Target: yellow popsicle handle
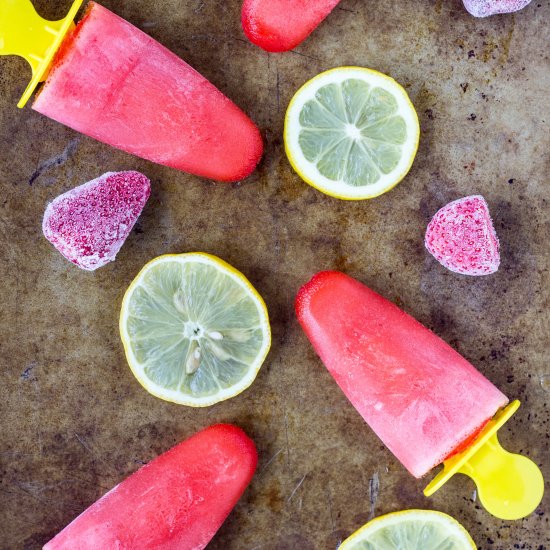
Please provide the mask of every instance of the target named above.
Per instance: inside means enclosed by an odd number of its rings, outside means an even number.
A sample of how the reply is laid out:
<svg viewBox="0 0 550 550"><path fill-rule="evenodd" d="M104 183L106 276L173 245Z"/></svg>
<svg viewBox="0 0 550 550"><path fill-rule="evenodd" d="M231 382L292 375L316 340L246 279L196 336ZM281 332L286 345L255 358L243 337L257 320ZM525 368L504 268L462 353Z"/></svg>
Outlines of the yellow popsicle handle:
<svg viewBox="0 0 550 550"><path fill-rule="evenodd" d="M527 457L509 452L503 449L498 440L497 431L514 413L520 405L519 401L514 401L504 409L498 412L472 444L469 448L445 461L443 469L425 489L424 494L429 497L456 473L462 473L472 478L476 484L480 501L491 514L499 518L509 520L520 519L532 513L541 501L544 491L544 480L541 472L537 465Z"/></svg>
<svg viewBox="0 0 550 550"><path fill-rule="evenodd" d="M39 83L45 80L49 67L67 32L72 28L74 19L84 0L75 0L66 18L60 21L51 22L40 17L36 12L30 0L0 0L0 55L17 55L26 59L30 64L32 71L32 78L18 104L19 109L24 106Z"/></svg>
<svg viewBox="0 0 550 550"><path fill-rule="evenodd" d="M467 475L473 479L476 484L480 501L489 512L498 518L510 520L519 519L532 513L541 501L544 490L544 482L541 472L535 463L526 457L521 455L511 453L503 449L498 440L497 434L494 434L484 446L469 460L460 468L459 472Z"/></svg>

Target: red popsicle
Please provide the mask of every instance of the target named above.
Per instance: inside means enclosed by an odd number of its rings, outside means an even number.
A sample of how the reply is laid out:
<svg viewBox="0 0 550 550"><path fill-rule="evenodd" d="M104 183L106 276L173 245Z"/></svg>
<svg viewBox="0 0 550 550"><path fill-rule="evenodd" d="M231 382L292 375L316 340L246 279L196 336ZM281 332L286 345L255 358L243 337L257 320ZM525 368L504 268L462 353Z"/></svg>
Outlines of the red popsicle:
<svg viewBox="0 0 550 550"><path fill-rule="evenodd" d="M342 273L329 271L319 273L300 289L296 301L298 319L321 359L349 400L382 441L414 476L421 477L467 444L508 400L494 385L445 342L395 305L354 279Z"/></svg>
<svg viewBox="0 0 550 550"><path fill-rule="evenodd" d="M259 130L247 116L204 77L170 51L137 28L95 2L90 2L86 14L73 32L66 37L54 61L46 82L33 105L33 109L86 135L140 157L193 174L221 181L235 181L246 177L254 170L262 155L263 145Z"/></svg>
<svg viewBox="0 0 550 550"><path fill-rule="evenodd" d="M53 539L44 546L44 550L200 550L205 548L233 508L252 479L257 463L257 452L254 444L241 429L231 425L220 424L206 428L150 462L114 488L79 516Z"/></svg>
<svg viewBox="0 0 550 550"><path fill-rule="evenodd" d="M322 21L326 18L339 2L341 0L244 0L242 11L242 23L244 31L251 42L270 52L281 52L293 49L309 36Z"/></svg>

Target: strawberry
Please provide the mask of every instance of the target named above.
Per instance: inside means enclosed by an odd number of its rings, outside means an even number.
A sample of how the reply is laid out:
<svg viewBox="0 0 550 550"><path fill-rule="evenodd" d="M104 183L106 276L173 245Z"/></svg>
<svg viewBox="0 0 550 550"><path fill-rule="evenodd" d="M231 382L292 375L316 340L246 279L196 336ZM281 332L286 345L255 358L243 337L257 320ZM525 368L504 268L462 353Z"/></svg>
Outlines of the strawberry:
<svg viewBox="0 0 550 550"><path fill-rule="evenodd" d="M467 11L476 17L485 17L496 14L511 13L522 9L528 5L532 0L462 0Z"/></svg>
<svg viewBox="0 0 550 550"><path fill-rule="evenodd" d="M491 274L497 271L500 263L499 244L498 238L495 232L486 201L482 196L474 195L455 200L439 210L432 219L427 228L425 240L425 245L429 252L445 267L454 272L474 276Z"/></svg>
<svg viewBox="0 0 550 550"><path fill-rule="evenodd" d="M45 236L63 256L82 269L92 271L114 260L142 211L150 195L150 182L148 178L135 171L115 173L111 172L60 195L49 204L44 215L43 230Z"/></svg>

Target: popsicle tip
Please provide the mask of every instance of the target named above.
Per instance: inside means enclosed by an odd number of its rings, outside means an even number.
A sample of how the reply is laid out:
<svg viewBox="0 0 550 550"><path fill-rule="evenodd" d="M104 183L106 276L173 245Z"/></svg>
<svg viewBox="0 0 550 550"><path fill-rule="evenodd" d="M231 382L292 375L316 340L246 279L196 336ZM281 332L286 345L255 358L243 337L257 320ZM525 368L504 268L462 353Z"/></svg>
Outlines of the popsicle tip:
<svg viewBox="0 0 550 550"><path fill-rule="evenodd" d="M241 13L241 22L244 33L251 43L270 53L280 53L288 51L297 46L299 42L290 41L286 35L277 29L275 25L271 25L261 17L261 7L256 0L244 0Z"/></svg>
<svg viewBox="0 0 550 550"><path fill-rule="evenodd" d="M221 422L209 426L206 430L218 431L227 433L232 434L238 437L242 437L244 439L250 439L244 430L240 427L234 424Z"/></svg>
<svg viewBox="0 0 550 550"><path fill-rule="evenodd" d="M206 430L217 431L221 437L231 439L238 445L249 462L252 472L256 470L258 459L257 447L251 437L240 427L236 425L227 423L220 423L209 426Z"/></svg>
<svg viewBox="0 0 550 550"><path fill-rule="evenodd" d="M295 310L298 317L300 319L305 311L308 307L312 297L314 296L317 291L321 289L328 280L342 276L347 277L346 275L338 271L330 270L326 270L315 273L308 282L302 285L299 289L295 298Z"/></svg>
<svg viewBox="0 0 550 550"><path fill-rule="evenodd" d="M239 110L247 122L241 130L240 135L234 137L240 144L240 149L238 157L232 156L232 162L228 163L226 167L216 173L206 174L197 174L224 183L237 183L247 178L252 175L258 166L264 154L264 141L260 130L256 124L243 112Z"/></svg>

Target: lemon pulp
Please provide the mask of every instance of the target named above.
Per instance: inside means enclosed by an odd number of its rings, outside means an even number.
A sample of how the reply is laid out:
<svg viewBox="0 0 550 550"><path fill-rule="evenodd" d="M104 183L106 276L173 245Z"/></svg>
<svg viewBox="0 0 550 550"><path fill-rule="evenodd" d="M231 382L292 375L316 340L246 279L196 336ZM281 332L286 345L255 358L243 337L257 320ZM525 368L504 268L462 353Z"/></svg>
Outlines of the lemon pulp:
<svg viewBox="0 0 550 550"><path fill-rule="evenodd" d="M364 199L380 195L395 186L409 171L418 147L419 135L418 117L404 89L393 79L376 71L357 67L342 67L322 73L304 85L293 98L288 109L285 122L285 145L288 157L294 169L308 183L327 194L344 199Z"/></svg>
<svg viewBox="0 0 550 550"><path fill-rule="evenodd" d="M207 406L238 394L252 383L267 354L270 344L270 331L268 315L265 303L247 279L239 272L218 258L202 253L161 256L145 266L130 286L124 298L120 318L120 331L129 364L138 381L152 394L169 401L192 406Z"/></svg>

